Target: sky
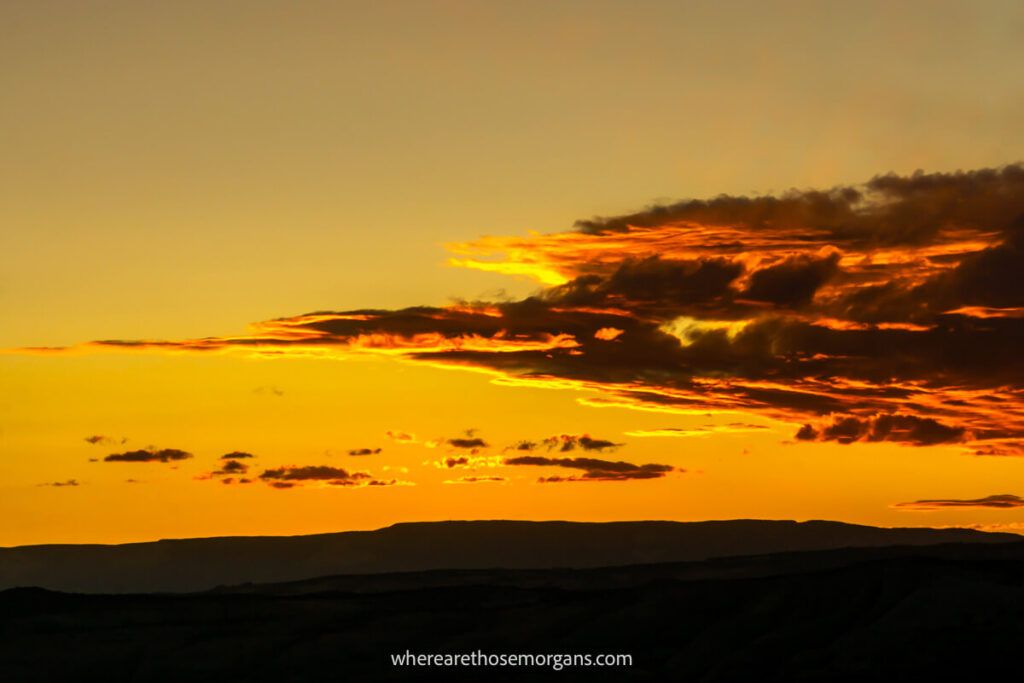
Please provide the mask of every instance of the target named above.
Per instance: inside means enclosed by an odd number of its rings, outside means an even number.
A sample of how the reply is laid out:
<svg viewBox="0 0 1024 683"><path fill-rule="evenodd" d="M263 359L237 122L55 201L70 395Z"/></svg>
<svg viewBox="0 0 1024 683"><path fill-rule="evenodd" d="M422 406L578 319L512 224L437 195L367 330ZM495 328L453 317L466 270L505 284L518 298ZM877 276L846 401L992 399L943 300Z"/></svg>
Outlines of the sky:
<svg viewBox="0 0 1024 683"><path fill-rule="evenodd" d="M437 519L828 519L882 525L1024 529L1024 434L1021 290L1024 134L1024 9L1017 2L162 2L39 1L0 4L0 321L0 543L123 542L168 537L316 533Z"/></svg>

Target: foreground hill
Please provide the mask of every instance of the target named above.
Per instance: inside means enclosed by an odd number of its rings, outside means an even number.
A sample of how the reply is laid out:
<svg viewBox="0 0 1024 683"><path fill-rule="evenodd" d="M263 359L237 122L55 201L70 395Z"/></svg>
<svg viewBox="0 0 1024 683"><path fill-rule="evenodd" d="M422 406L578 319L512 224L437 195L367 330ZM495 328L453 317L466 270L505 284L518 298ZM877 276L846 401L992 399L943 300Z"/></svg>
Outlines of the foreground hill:
<svg viewBox="0 0 1024 683"><path fill-rule="evenodd" d="M592 567L703 560L709 558L838 548L949 543L1000 543L1020 540L1019 535L991 534L962 529L879 528L824 521L796 522L790 521L734 520L701 522L625 522L601 523L494 521L472 521L399 524L379 530L290 537L237 537L171 540L120 545L53 545L0 548L0 589L27 585L72 592L182 592L202 590L221 585L291 581L333 574L364 574L444 569Z"/></svg>
<svg viewBox="0 0 1024 683"><path fill-rule="evenodd" d="M1024 636L1024 542L833 550L678 564L575 570L434 571L416 574L335 577L284 585L254 586L188 595L73 595L26 588L0 592L0 655L7 681L304 681L487 680L772 682L777 681L955 681L998 680L1019 667L1019 644ZM390 654L406 653L627 653L633 665L600 668L405 668L392 665Z"/></svg>

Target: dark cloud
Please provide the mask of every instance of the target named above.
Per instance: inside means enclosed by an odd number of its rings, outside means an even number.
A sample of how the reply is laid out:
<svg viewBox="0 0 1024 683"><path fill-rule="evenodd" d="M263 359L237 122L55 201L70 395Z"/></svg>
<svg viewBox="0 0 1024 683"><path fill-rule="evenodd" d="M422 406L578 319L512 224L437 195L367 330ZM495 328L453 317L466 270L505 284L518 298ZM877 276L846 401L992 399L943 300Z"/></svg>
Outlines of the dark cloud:
<svg viewBox="0 0 1024 683"><path fill-rule="evenodd" d="M382 452L382 448L361 448L349 450L348 453L349 456L366 456L379 454Z"/></svg>
<svg viewBox="0 0 1024 683"><path fill-rule="evenodd" d="M179 449L141 449L137 450L114 454L109 455L104 458L104 462L158 462L165 463L173 461L179 461L191 458L192 454Z"/></svg>
<svg viewBox="0 0 1024 683"><path fill-rule="evenodd" d="M243 474L248 471L248 466L245 464L237 460L228 460L223 463L220 469L215 471L213 474L218 475L234 475Z"/></svg>
<svg viewBox="0 0 1024 683"><path fill-rule="evenodd" d="M618 481L634 479L648 479L661 478L673 471L683 471L668 465L652 464L638 465L622 461L612 461L583 457L551 457L530 455L507 458L504 464L512 466L535 466L558 467L582 470L583 474L571 477L546 477L538 480L544 482L567 481Z"/></svg>
<svg viewBox="0 0 1024 683"><path fill-rule="evenodd" d="M463 456L458 457L448 457L444 459L443 464L448 468L452 468L460 466L468 466L470 462L469 458Z"/></svg>
<svg viewBox="0 0 1024 683"><path fill-rule="evenodd" d="M793 256L778 264L757 270L751 274L748 288L740 295L746 299L769 302L775 304L794 308L808 304L820 288L839 271L839 252L834 252L824 257L818 258L806 255Z"/></svg>
<svg viewBox="0 0 1024 683"><path fill-rule="evenodd" d="M884 414L863 418L848 416L833 416L831 420L817 427L807 424L803 425L796 433L795 438L799 440L836 441L843 444L848 444L858 441L876 442L883 441L896 441L921 446L964 442L968 435L963 427L945 425L933 419L899 414Z"/></svg>
<svg viewBox="0 0 1024 683"><path fill-rule="evenodd" d="M983 443L975 447L972 451L974 455L983 456L1003 456L1020 457L1024 456L1024 442L1011 440L1009 441L999 441Z"/></svg>
<svg viewBox="0 0 1024 683"><path fill-rule="evenodd" d="M489 447L488 446L487 442L481 438L477 437L457 438L448 439L447 442L451 447L462 449L477 449Z"/></svg>
<svg viewBox="0 0 1024 683"><path fill-rule="evenodd" d="M546 303L559 306L596 306L620 304L628 302L631 308L639 307L655 311L687 309L720 300L730 300L735 292L728 287L743 273L743 266L725 259L713 258L678 260L664 259L660 256L650 256L638 259L628 258L607 277L591 274L578 277L567 283L548 290L542 297Z"/></svg>
<svg viewBox="0 0 1024 683"><path fill-rule="evenodd" d="M92 435L84 438L84 441L92 445L111 445L119 442L112 437L103 435Z"/></svg>
<svg viewBox="0 0 1024 683"><path fill-rule="evenodd" d="M927 244L937 239L945 228L955 226L965 229L1003 231L1018 216L1024 213L1024 166L1014 165L996 169L984 169L967 172L877 176L861 187L838 187L828 190L793 190L781 196L744 197L723 195L709 200L686 200L668 205L654 206L640 212L615 217L580 220L576 225L584 232L595 234L631 231L633 227L650 228L676 223L741 227L751 236L795 232L795 238L848 246L909 246Z"/></svg>
<svg viewBox="0 0 1024 683"><path fill-rule="evenodd" d="M313 482L319 482L332 486L345 487L368 486L384 486L398 484L397 480L378 480L373 478L370 473L358 471L351 471L341 468L322 465L313 465L309 466L290 466L267 469L258 478L276 488L291 488L298 485Z"/></svg>
<svg viewBox="0 0 1024 683"><path fill-rule="evenodd" d="M999 494L977 499L935 499L898 503L893 507L917 510L933 510L947 508L990 508L1003 509L1024 507L1024 498L1009 494Z"/></svg>
<svg viewBox="0 0 1024 683"><path fill-rule="evenodd" d="M257 457L251 453L247 452L237 451L233 451L220 456L220 459L225 460L232 460L249 459Z"/></svg>

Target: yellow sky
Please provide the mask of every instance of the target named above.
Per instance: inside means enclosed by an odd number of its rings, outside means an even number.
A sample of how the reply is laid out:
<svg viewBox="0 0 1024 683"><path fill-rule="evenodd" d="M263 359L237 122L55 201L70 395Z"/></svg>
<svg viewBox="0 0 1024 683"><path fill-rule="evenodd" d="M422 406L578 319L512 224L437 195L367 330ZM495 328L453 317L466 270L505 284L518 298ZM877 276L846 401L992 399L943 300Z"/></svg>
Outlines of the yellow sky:
<svg viewBox="0 0 1024 683"><path fill-rule="evenodd" d="M448 267L444 243L567 229L579 218L632 211L660 198L701 197L860 182L878 173L996 166L1022 159L1024 12L1018 3L322 2L56 2L4 3L0 11L0 348L67 345L97 339L181 339L242 333L255 321L325 309L390 308L533 292L539 283L498 273ZM583 392L497 385L489 375L377 357L340 360L105 353L64 356L0 355L0 543L139 540L162 537L333 531L424 519L469 518L589 519L828 518L875 524L1006 524L1024 520L1019 510L904 511L889 507L902 500L1022 493L1020 458L973 458L958 446L791 444L793 425L737 415L694 416L582 405ZM461 475L429 464L446 453L421 442L455 436L472 427L495 448L561 433L589 434L625 444L612 459L669 464L687 471L648 481L535 484L536 471L503 471L505 483L444 484ZM197 479L234 449L257 454L256 468L326 464L412 481L415 486L276 489ZM195 456L179 464L90 462L122 447L84 442L93 433L127 439L122 448L182 448ZM626 436L629 431L728 424L741 418L769 429L689 438ZM402 445L386 438L387 429L416 433L421 443ZM344 454L356 447L382 447L379 455L356 458ZM39 486L72 479L80 486Z"/></svg>

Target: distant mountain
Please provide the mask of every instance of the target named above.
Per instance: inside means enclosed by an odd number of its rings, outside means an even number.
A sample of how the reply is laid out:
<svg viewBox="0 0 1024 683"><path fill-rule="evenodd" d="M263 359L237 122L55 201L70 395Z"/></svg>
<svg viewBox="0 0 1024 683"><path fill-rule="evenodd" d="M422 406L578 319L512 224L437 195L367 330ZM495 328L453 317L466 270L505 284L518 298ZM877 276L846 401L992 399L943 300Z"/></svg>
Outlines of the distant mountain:
<svg viewBox="0 0 1024 683"><path fill-rule="evenodd" d="M40 545L0 549L0 588L33 586L56 590L95 593L202 591L220 585L284 582L338 574L370 574L438 569L524 569L601 567L704 560L709 558L856 547L915 546L947 543L1001 543L1021 540L1018 535L986 533L963 529L880 528L823 521L734 520L699 522L624 522L600 523L503 521L462 521L397 524L380 530L290 537L235 537L173 540L117 545Z"/></svg>

